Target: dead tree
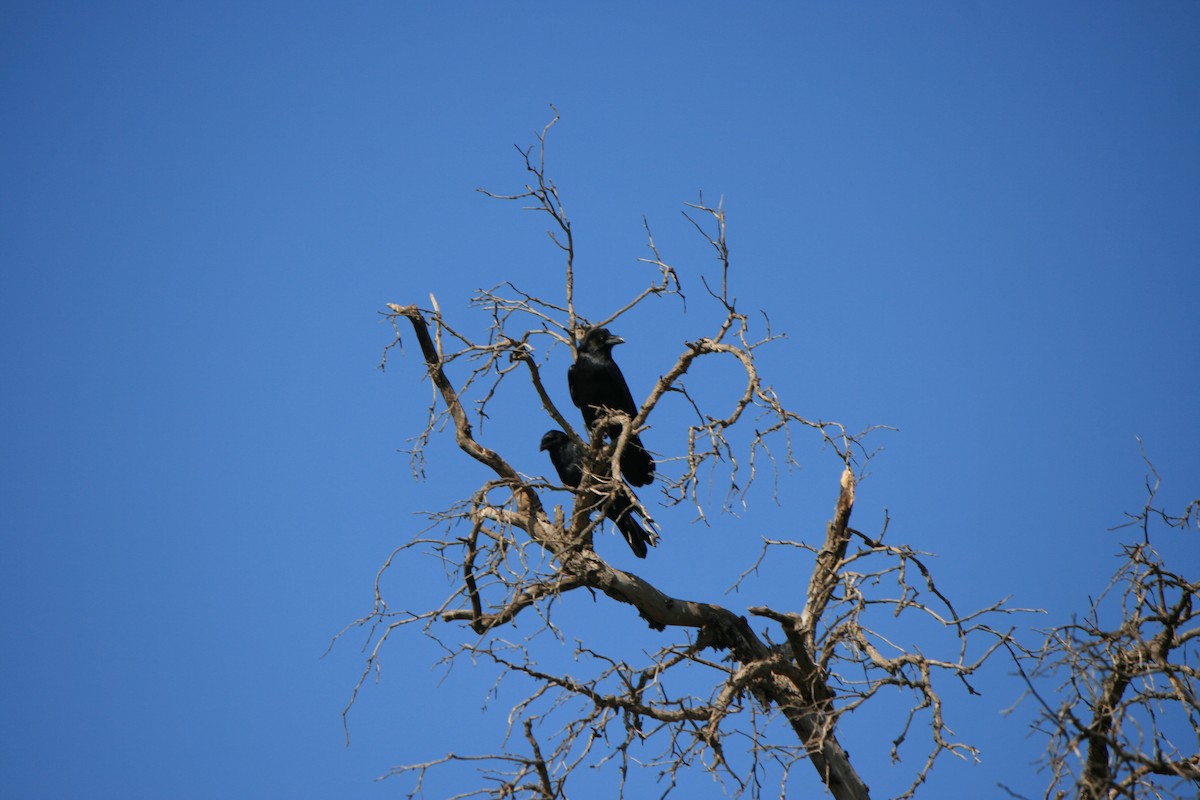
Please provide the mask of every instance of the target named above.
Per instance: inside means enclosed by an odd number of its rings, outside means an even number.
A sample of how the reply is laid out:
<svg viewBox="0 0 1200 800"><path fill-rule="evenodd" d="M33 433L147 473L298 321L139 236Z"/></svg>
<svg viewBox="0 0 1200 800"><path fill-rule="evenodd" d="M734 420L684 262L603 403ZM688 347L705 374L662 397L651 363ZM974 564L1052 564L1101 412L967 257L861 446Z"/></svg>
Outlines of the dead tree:
<svg viewBox="0 0 1200 800"><path fill-rule="evenodd" d="M622 795L639 767L653 774L664 797L687 769L706 770L732 795L760 796L769 770L785 792L794 765L806 759L820 781L837 800L866 799L869 791L839 740L839 721L888 691L906 694L909 707L887 734L895 761L911 735L929 737L900 797L911 796L941 755L973 759L976 749L954 738L944 720L940 688L947 679L967 683L971 675L1009 636L986 622L1007 610L1002 604L960 615L937 588L920 551L884 542L886 523L872 536L850 526L858 481L871 456L860 433L789 410L759 373L758 349L780 338L769 331L756 335L750 317L738 310L729 289L730 260L722 205L689 204L686 215L714 253L720 278L700 280L716 317L710 335L683 342L632 418L616 413L607 421L621 426L616 440L586 439L552 400L545 371L556 354L574 356L581 330L610 323L649 299L682 294L680 276L662 257L646 226L653 281L607 317L587 318L576 304L573 233L557 187L545 172L545 139L557 115L522 156L531 180L518 194L488 196L520 202L550 219L550 236L565 260L565 297L555 301L506 283L479 293L473 303L489 320L486 337L471 337L430 298L430 305L390 304L386 313L397 337L413 335L436 397L412 450L415 472L422 475L424 447L441 431L451 432L463 454L486 467L491 478L455 506L435 516L434 526L396 549L379 574L416 549L435 552L446 567L450 592L441 603L420 613L393 612L377 579L375 608L354 624L369 630L364 679L382 660L387 642L400 631L417 627L444 644L451 655L494 664L500 674L535 687L510 712L502 751L481 757L457 753L391 770L415 778L418 795L429 769L452 763L473 764L485 781L462 796L560 798L578 766L616 764ZM794 465L796 438L807 434L836 459L841 478L829 489L834 509L824 531L796 530L794 539L765 539L759 562L729 576L737 584L769 560L790 558L810 571L798 610L754 606L739 611L719 604L671 596L637 575L610 565L592 546L605 504L627 489L618 479L621 454L632 432L641 431L668 394L695 411L691 424L655 418L657 433L673 428L670 449L660 454L664 506L688 506L705 516L702 485L718 467L737 495L764 471ZM548 491L565 488L521 473L477 434L487 406L516 380L528 381L545 417L589 450L592 466L574 491L566 510L545 505ZM579 631L559 632L552 614L556 602L579 589L630 607L662 638L659 648L638 665L594 649ZM499 634L530 614L558 641L577 640L570 674L542 666L535 637L513 643ZM911 617L950 635L951 653L945 659L891 644L884 626ZM683 379L717 359L733 359L743 379L719 409L708 396L693 396ZM550 386L561 385L568 360L559 357ZM528 433L534 442L545 424ZM757 632L746 614L764 626ZM455 637L465 626L473 636Z"/></svg>
<svg viewBox="0 0 1200 800"><path fill-rule="evenodd" d="M1060 798L1073 794L1081 800L1194 797L1200 788L1200 563L1194 559L1200 499L1192 501L1178 517L1155 505L1160 478L1147 459L1153 479L1146 482L1148 497L1145 507L1119 528L1135 527L1141 535L1121 545L1118 569L1083 617L1049 631L1033 655L1033 666L1020 672L1039 711L1034 728L1048 738L1043 765L1050 778L1043 797ZM1171 568L1155 546L1180 546L1180 538L1190 537L1192 560L1187 571Z"/></svg>

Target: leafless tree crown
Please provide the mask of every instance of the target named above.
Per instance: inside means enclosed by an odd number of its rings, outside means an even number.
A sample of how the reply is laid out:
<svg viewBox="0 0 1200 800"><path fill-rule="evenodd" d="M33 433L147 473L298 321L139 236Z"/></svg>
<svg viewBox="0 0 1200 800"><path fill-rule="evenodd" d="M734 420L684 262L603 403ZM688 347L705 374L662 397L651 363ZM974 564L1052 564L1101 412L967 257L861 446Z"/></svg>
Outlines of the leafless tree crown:
<svg viewBox="0 0 1200 800"><path fill-rule="evenodd" d="M483 756L455 753L393 769L414 779L413 795L420 795L431 769L451 763L473 765L480 778L464 796L561 798L582 766L610 768L620 794L645 796L630 787L647 776L665 797L690 773L705 771L731 796L787 795L795 764L805 761L834 798L867 798L868 789L840 742L839 722L886 695L901 699L899 717L871 717L893 760L911 765L896 794L910 798L942 756L973 760L977 750L951 733L942 699L948 683L972 689L971 676L1001 647L1016 652L1004 602L961 614L935 583L924 552L886 540L887 520L870 536L850 525L857 487L872 453L864 444L871 430L853 433L838 423L809 418L785 406L760 371L759 350L780 337L737 308L730 290L731 266L723 204L689 203L685 215L713 252L717 277L700 280L707 306L715 311L710 334L683 342L632 416L613 414L622 431L615 441L588 436L552 399L546 377L558 385L583 329L612 323L653 298L682 296L681 272L665 260L646 225L651 281L609 314L586 318L575 297L575 241L563 200L545 165L546 138L558 115L521 154L529 179L521 192L487 196L517 202L549 219L550 239L564 259L563 298L502 283L473 297L473 308L487 320L486 336L471 336L430 297L429 305L391 304L385 314L396 330L391 347L411 333L435 396L410 452L415 474L425 475L424 449L437 434L451 435L464 455L487 468L488 479L392 553L378 574L373 610L353 625L368 630L367 659L360 685L378 667L393 634L416 627L445 646L448 662L465 657L495 667L498 679L526 689L512 707L497 751ZM758 562L733 567L730 582L739 586L767 562L790 559L799 566L795 609L756 605L741 609L671 596L640 576L609 564L592 545L606 505L628 489L620 479L620 457L630 435L652 423L661 471L658 482L666 511L685 505L706 519L704 482L715 472L728 480L726 498L740 496L766 471L776 479L797 461L797 442L806 437L835 460L841 476L829 487L834 510L823 530L797 530L788 538L764 538ZM547 425L528 421L541 415L589 450L589 469L573 494L547 478L524 475L480 434L490 408L515 382L531 389L541 409L528 409L521 421L533 442ZM580 590L633 608L661 643L635 662L603 651L581 632L557 626L555 605ZM446 570L448 593L421 612L396 611L384 598L383 576L413 551L434 552ZM743 378L726 402L689 390L683 379L716 359L732 359ZM1160 599L1156 607L1176 632L1192 611L1145 557L1136 584ZM943 656L889 639L889 628L907 620L938 632L934 638L950 642ZM1179 643L1159 637L1122 650L1133 663L1152 664L1154 649ZM667 396L684 399L691 421L654 415ZM513 640L504 633L527 616L537 620L536 633ZM1058 660L1087 657L1079 644L1046 655L1047 670ZM570 670L546 666L565 643L574 643ZM614 625L638 624L614 605L603 611ZM1155 691L1175 691L1165 672ZM649 517L652 510L626 494Z"/></svg>
<svg viewBox="0 0 1200 800"><path fill-rule="evenodd" d="M1152 479L1147 481L1147 503L1123 527L1139 534L1122 546L1118 569L1082 617L1047 631L1041 645L1030 652L1031 666L1020 671L1039 713L1035 726L1048 740L1043 765L1050 778L1043 797L1058 798L1073 794L1083 800L1195 797L1200 789L1200 618L1200 575L1194 560L1186 573L1171 567L1155 547L1169 537L1192 536L1199 532L1200 500L1193 500L1178 517L1156 504L1161 480L1148 459Z"/></svg>

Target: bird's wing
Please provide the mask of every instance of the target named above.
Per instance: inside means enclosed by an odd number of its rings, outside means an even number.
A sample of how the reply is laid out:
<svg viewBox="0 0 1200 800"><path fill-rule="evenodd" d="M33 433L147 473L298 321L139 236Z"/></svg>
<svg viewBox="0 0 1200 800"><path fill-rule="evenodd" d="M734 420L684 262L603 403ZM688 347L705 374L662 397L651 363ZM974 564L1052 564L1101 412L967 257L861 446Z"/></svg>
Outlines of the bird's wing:
<svg viewBox="0 0 1200 800"><path fill-rule="evenodd" d="M606 365L607 377L611 385L614 404L614 408L624 411L632 417L636 416L638 407L634 402L630 389L618 365L611 358Z"/></svg>
<svg viewBox="0 0 1200 800"><path fill-rule="evenodd" d="M584 463L584 454L574 441L568 439L561 443L561 457L563 464L560 475L565 485L576 487L582 482Z"/></svg>

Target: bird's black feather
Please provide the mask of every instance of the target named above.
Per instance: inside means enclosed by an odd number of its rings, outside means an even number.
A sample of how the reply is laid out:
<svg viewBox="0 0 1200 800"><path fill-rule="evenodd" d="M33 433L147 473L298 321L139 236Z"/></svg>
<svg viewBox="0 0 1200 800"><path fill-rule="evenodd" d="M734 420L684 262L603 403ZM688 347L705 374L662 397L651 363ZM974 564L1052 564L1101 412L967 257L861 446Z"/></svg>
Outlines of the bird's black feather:
<svg viewBox="0 0 1200 800"><path fill-rule="evenodd" d="M562 484L572 488L578 487L582 480L584 469L584 450L565 433L559 430L549 430L541 439L540 450L547 451ZM638 521L636 515L640 513L629 498L621 491L614 495L606 510L606 517L614 522L637 558L646 558L648 546L652 546L658 541L650 520L645 520L651 528L648 532Z"/></svg>
<svg viewBox="0 0 1200 800"><path fill-rule="evenodd" d="M638 411L627 383L619 367L612 357L612 347L625 341L604 328L593 328L588 330L580 343L576 360L568 370L568 385L573 403L580 408L587 430L594 433L597 421L609 411L621 411L633 418ZM652 483L655 464L637 434L633 433L629 437L620 462L622 476L633 486L643 486ZM620 424L609 424L603 432L615 441L621 431Z"/></svg>

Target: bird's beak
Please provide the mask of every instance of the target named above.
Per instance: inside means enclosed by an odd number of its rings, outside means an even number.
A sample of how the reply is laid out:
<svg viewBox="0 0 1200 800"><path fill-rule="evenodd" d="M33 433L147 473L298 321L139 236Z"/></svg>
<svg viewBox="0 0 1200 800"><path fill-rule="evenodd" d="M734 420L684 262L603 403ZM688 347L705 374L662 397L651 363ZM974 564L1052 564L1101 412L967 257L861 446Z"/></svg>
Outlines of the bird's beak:
<svg viewBox="0 0 1200 800"><path fill-rule="evenodd" d="M607 344L612 345L618 345L624 343L625 341L624 339L618 336L612 336L607 340Z"/></svg>

